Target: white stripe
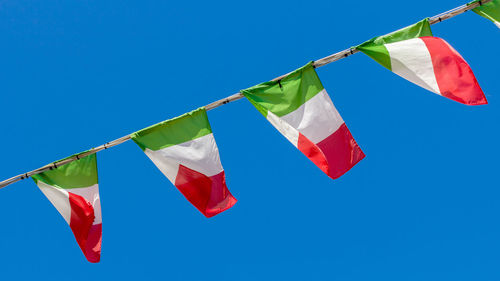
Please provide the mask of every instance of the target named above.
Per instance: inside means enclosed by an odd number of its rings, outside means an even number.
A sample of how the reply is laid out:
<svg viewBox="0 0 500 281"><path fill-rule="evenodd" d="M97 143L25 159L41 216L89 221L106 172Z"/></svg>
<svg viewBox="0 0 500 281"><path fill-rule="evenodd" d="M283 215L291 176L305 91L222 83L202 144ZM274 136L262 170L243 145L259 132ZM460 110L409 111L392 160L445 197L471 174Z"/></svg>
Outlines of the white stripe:
<svg viewBox="0 0 500 281"><path fill-rule="evenodd" d="M69 195L66 190L49 185L41 181L37 181L37 184L40 189L45 195L49 200L56 208L66 221L70 225L71 213L71 208L69 200Z"/></svg>
<svg viewBox="0 0 500 281"><path fill-rule="evenodd" d="M297 130L311 141L314 143L318 143L336 131L344 122L342 118L336 109L325 89L324 89L317 94L298 108L298 109L280 118Z"/></svg>
<svg viewBox="0 0 500 281"><path fill-rule="evenodd" d="M152 161L158 168L171 182L175 184L175 179L178 172L179 166L178 162L176 160L164 157L162 154L161 150L155 151L146 148L145 153Z"/></svg>
<svg viewBox="0 0 500 281"><path fill-rule="evenodd" d="M155 151L148 149L144 150L146 154L160 170L173 184L175 184L175 180L180 164L205 175L209 177L218 174L223 171L219 156L219 153L213 134L209 134L194 140Z"/></svg>
<svg viewBox="0 0 500 281"><path fill-rule="evenodd" d="M417 38L416 38L393 43L385 44L390 56L392 69L393 72L409 81L418 85L428 90L441 95L435 75L430 53L422 39Z"/></svg>
<svg viewBox="0 0 500 281"><path fill-rule="evenodd" d="M273 112L268 111L267 118L268 121L284 136L295 146L297 147L298 145L299 132L281 118L272 113Z"/></svg>
<svg viewBox="0 0 500 281"><path fill-rule="evenodd" d="M94 213L95 217L93 224L97 224L102 223L102 218L100 200L99 192L98 188L98 184L96 184L89 187L77 188L67 189L68 192L81 196L87 200L89 202L90 202L94 209Z"/></svg>
<svg viewBox="0 0 500 281"><path fill-rule="evenodd" d="M500 22L496 21L494 21L494 23L499 29L500 27Z"/></svg>

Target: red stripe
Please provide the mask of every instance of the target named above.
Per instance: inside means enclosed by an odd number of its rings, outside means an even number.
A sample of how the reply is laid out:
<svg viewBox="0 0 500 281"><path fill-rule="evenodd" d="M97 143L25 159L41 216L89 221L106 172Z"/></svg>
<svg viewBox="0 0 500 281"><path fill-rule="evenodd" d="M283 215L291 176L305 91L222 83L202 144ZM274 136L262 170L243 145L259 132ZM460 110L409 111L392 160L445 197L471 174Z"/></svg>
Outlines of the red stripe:
<svg viewBox="0 0 500 281"><path fill-rule="evenodd" d="M224 171L216 175L209 177L203 174L182 165L180 165L178 173L176 177L175 185L186 198L190 202L202 213L207 217L212 217L232 207L237 201L229 191L226 185Z"/></svg>
<svg viewBox="0 0 500 281"><path fill-rule="evenodd" d="M87 259L91 262L96 263L100 261L101 248L102 236L102 224L100 223L101 224L96 224L91 226L89 232L85 249L85 255Z"/></svg>
<svg viewBox="0 0 500 281"><path fill-rule="evenodd" d="M487 101L470 67L457 51L450 46L447 42L440 38L434 37L420 37L426 45L430 53L438 86L442 95L458 102L469 105L476 105L487 104Z"/></svg>
<svg viewBox="0 0 500 281"><path fill-rule="evenodd" d="M70 226L79 245L82 251L90 263L91 262L98 262L100 255L100 241L99 244L99 253L94 252L90 253L88 250L96 247L96 240L100 240L100 230L99 233L99 238L97 238L96 229L92 227L95 218L93 206L85 199L81 196L68 192L69 196L69 201L71 208Z"/></svg>
<svg viewBox="0 0 500 281"><path fill-rule="evenodd" d="M361 160L365 157L365 155L360 148L352 136L345 123L340 126L338 130L317 144L312 143L311 141L301 134L299 134L298 149L302 152L325 173L332 178L335 179L343 175Z"/></svg>
<svg viewBox="0 0 500 281"><path fill-rule="evenodd" d="M300 133L299 134L298 143L297 148L324 172L327 174L329 173L328 163L326 157L318 146L312 142L310 140Z"/></svg>

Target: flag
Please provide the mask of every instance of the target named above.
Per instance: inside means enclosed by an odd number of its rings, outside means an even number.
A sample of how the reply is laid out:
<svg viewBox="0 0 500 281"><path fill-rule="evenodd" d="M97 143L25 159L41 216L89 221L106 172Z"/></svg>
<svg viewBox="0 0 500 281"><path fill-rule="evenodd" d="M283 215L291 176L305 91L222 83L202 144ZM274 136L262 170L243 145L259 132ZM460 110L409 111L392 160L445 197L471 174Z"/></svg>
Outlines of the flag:
<svg viewBox="0 0 500 281"><path fill-rule="evenodd" d="M481 16L492 21L496 26L500 28L500 0L494 0L492 1L481 5L473 9L472 10L472 11ZM473 3L479 2L481 1L477 0L470 3L469 4L469 5Z"/></svg>
<svg viewBox="0 0 500 281"><path fill-rule="evenodd" d="M272 125L324 172L334 180L344 174L365 156L348 129L332 102L315 71L312 62L303 67L291 73L281 80L266 82L241 91L244 96L261 112Z"/></svg>
<svg viewBox="0 0 500 281"><path fill-rule="evenodd" d="M98 186L97 161L95 154L91 154L78 160L33 176L32 177L36 184L49 200L56 208L70 226L77 241L80 247L88 261L94 263L99 262L100 258L102 234L102 221L100 201Z"/></svg>
<svg viewBox="0 0 500 281"><path fill-rule="evenodd" d="M441 38L433 37L428 20L426 19L414 25L397 31L390 34L374 38L360 45L356 48L401 77L430 91L458 102L469 105L479 105L488 103L470 67L460 54Z"/></svg>
<svg viewBox="0 0 500 281"><path fill-rule="evenodd" d="M134 133L130 136L160 170L197 209L207 217L211 217L232 207L237 201L228 190L225 180L225 174L219 158L219 152L204 108L200 108L176 118L162 122Z"/></svg>

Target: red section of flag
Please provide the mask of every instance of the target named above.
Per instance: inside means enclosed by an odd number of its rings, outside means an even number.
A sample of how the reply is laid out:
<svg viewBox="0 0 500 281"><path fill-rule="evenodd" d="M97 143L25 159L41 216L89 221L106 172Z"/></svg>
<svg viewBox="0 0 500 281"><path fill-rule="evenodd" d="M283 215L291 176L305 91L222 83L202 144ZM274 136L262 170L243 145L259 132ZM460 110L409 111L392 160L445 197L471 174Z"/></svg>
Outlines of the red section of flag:
<svg viewBox="0 0 500 281"><path fill-rule="evenodd" d="M100 223L101 224L96 224L92 225L89 231L88 237L85 249L85 255L90 262L96 263L100 261L101 248L102 236L102 224Z"/></svg>
<svg viewBox="0 0 500 281"><path fill-rule="evenodd" d="M306 137L300 133L299 134L298 143L297 148L307 157L315 164L325 173L328 174L329 172L328 163L326 157L318 146L312 142Z"/></svg>
<svg viewBox="0 0 500 281"><path fill-rule="evenodd" d="M450 46L447 42L440 38L434 37L421 37L428 49L431 57L438 86L443 96L464 104L471 105L476 105L487 104L487 101L470 67L457 51Z"/></svg>
<svg viewBox="0 0 500 281"><path fill-rule="evenodd" d="M202 213L207 217L212 217L232 207L237 201L229 191L226 185L224 171L216 175L209 177L203 174L179 164L179 169L176 178L175 185L186 198L190 202Z"/></svg>
<svg viewBox="0 0 500 281"><path fill-rule="evenodd" d="M89 240L89 234L91 234L92 226L95 218L93 206L84 198L82 196L78 195L68 192L69 196L69 200L71 211L70 226L79 245L82 251L90 263L91 262L99 262L99 257L96 261L95 255L87 255L87 251Z"/></svg>
<svg viewBox="0 0 500 281"><path fill-rule="evenodd" d="M343 175L365 157L365 155L360 148L352 136L350 132L344 123L331 135L320 142L315 144L301 134L299 134L298 149L303 152L306 156L331 178L335 179Z"/></svg>

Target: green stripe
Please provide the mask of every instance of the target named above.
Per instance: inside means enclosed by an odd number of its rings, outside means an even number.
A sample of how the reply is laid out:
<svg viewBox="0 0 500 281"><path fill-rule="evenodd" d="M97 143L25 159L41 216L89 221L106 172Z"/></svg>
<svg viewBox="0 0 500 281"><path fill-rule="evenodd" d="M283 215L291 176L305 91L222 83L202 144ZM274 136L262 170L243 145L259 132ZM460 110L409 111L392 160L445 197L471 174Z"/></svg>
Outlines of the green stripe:
<svg viewBox="0 0 500 281"><path fill-rule="evenodd" d="M487 3L473 9L473 12L477 13L477 14L494 22L500 22L500 0L494 0L492 1ZM472 4L480 1L476 1L470 2L468 5Z"/></svg>
<svg viewBox="0 0 500 281"><path fill-rule="evenodd" d="M97 162L95 153L85 157L48 171L32 176L33 180L37 183L41 181L49 185L65 189L88 187L98 183ZM69 157L76 156L74 155Z"/></svg>
<svg viewBox="0 0 500 281"><path fill-rule="evenodd" d="M267 118L267 112L270 111L280 117L290 113L296 110L303 104L320 92L324 88L313 66L313 61L294 71L284 78L279 81L271 81L260 84L244 90L239 91Z"/></svg>
<svg viewBox="0 0 500 281"><path fill-rule="evenodd" d="M172 119L168 120L162 122L136 132L130 135L132 139L143 151L147 148L155 151L160 149L179 144L210 134L212 131L208 119L205 108L200 108Z"/></svg>
<svg viewBox="0 0 500 281"><path fill-rule="evenodd" d="M385 45L368 44L368 45L360 47L358 47L358 51L359 50L367 55L379 63L383 66L392 71L392 68L390 56L388 51Z"/></svg>
<svg viewBox="0 0 500 281"><path fill-rule="evenodd" d="M418 23L385 35L376 37L369 40L357 46L356 49L364 53L382 65L392 71L390 56L384 44L392 43L410 39L415 38L426 36L433 36L430 25L428 19L424 19Z"/></svg>

